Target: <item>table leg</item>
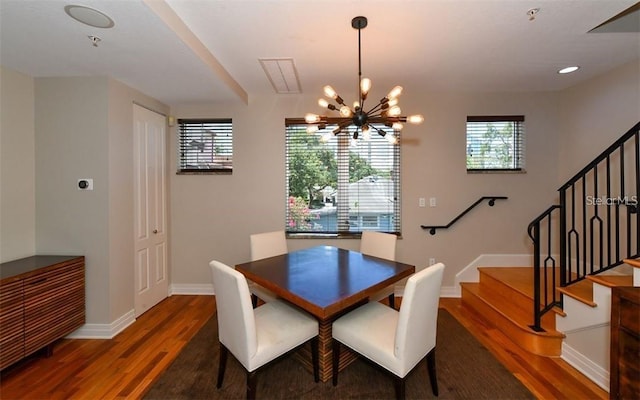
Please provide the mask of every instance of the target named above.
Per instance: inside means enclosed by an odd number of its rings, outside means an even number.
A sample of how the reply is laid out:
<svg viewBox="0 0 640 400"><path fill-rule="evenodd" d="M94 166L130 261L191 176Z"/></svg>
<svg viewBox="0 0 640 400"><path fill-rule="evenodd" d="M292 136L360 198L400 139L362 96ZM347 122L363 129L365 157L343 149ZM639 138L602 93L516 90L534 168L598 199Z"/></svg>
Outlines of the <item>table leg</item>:
<svg viewBox="0 0 640 400"><path fill-rule="evenodd" d="M324 321L320 319L319 324L319 373L321 382L327 382L331 380L332 376L332 363L333 359L332 342L332 321L328 320ZM341 349L339 363L339 370L341 371L358 357L356 354L346 347L342 345ZM301 360L306 369L313 372L311 360L310 346L304 346L298 353L297 358Z"/></svg>

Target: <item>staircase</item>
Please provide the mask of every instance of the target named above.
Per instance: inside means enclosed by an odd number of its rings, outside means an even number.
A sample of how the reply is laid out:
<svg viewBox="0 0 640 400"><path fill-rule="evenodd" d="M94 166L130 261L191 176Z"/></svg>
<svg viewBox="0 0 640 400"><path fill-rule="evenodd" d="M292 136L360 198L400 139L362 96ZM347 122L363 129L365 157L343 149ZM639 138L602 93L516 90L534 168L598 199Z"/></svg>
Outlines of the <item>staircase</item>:
<svg viewBox="0 0 640 400"><path fill-rule="evenodd" d="M559 287L555 290L564 295L563 309L553 308L551 313L544 314L541 321L544 331L540 332L532 328L533 290L533 269L528 267L478 267L479 282L460 282L462 292L462 305L482 317L492 325L509 336L513 342L533 354L550 357L562 357L562 346L566 337L565 332L587 329L592 326L608 324L610 311L610 288L616 286L640 286L640 260L624 260L627 265L633 267L633 274L624 274L594 275L564 288ZM550 282L553 277L546 277Z"/></svg>
<svg viewBox="0 0 640 400"><path fill-rule="evenodd" d="M565 332L584 330L604 324L608 325L610 312L611 288L615 286L640 286L640 260L624 260L627 267L632 267L632 274L628 273L629 268L620 268L625 270L623 274L616 274L616 269L607 275L594 275L564 288L555 289L565 296L563 310L556 308L542 317L542 333L531 327L531 311L533 307L533 269L526 267L478 267L479 282L460 282L462 290L462 306L482 317L502 332L506 333L514 343L533 354L550 357L562 357L562 345L566 338Z"/></svg>
<svg viewBox="0 0 640 400"><path fill-rule="evenodd" d="M554 309L554 313L548 313L543 316L542 323L544 331L540 332L532 328L533 292L533 269L526 267L479 267L479 282L461 282L462 305L473 310L501 331L507 334L514 343L534 354L552 357L560 356L564 334L556 330L555 312L562 313L561 309Z"/></svg>

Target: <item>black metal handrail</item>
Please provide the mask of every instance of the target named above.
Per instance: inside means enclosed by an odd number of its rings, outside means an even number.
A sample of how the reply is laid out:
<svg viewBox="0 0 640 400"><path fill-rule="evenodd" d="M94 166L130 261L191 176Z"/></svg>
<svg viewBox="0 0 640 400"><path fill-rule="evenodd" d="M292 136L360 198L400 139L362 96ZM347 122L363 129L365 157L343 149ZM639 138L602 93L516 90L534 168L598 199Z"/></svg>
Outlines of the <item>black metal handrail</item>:
<svg viewBox="0 0 640 400"><path fill-rule="evenodd" d="M528 226L528 234L534 244L533 262L534 266L534 297L533 302L534 322L531 328L539 332L544 331L541 325L541 321L542 315L556 306L562 308L562 299L556 291L558 276L562 274L562 270L556 261L558 257L556 252L563 253L561 249L556 248L556 245L551 234L546 234L546 241L542 242L541 232L553 232L554 216L560 213L562 209L560 205L552 205L535 219ZM544 254L544 263L541 263L541 259ZM546 229L541 229L546 226Z"/></svg>
<svg viewBox="0 0 640 400"><path fill-rule="evenodd" d="M447 229L451 226L466 214L479 204L485 200L488 200L488 205L492 207L495 203L495 200L505 200L509 197L501 196L483 196L462 212L450 222L446 225L437 226L433 226L421 225L421 229L429 229L429 233L432 235L436 234L437 229Z"/></svg>
<svg viewBox="0 0 640 400"><path fill-rule="evenodd" d="M543 330L540 323L542 315L556 306L562 307L562 299L556 297L556 286L564 287L592 275L604 272L624 263L623 259L640 257L640 214L638 210L638 194L640 187L640 121L637 124L559 188L559 204L552 206L528 225L528 232L534 243L534 317L533 330Z"/></svg>

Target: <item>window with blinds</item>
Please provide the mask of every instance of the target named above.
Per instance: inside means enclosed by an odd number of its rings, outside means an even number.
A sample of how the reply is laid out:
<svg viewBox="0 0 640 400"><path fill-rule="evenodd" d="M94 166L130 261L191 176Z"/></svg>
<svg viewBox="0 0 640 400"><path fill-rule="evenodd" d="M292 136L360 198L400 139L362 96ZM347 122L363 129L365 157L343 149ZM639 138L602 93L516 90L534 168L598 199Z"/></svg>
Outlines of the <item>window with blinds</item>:
<svg viewBox="0 0 640 400"><path fill-rule="evenodd" d="M524 171L524 116L516 116L468 116L466 127L466 166L468 172L489 172Z"/></svg>
<svg viewBox="0 0 640 400"><path fill-rule="evenodd" d="M199 173L203 174L212 173L231 173L233 162L233 148L232 119L178 119L178 161L178 174Z"/></svg>
<svg viewBox="0 0 640 400"><path fill-rule="evenodd" d="M372 134L370 140L357 139L355 146L350 135L341 134L323 142L321 133L308 134L302 120L286 119L286 224L285 229L288 234L300 234L306 236L334 235L340 237L359 236L363 230L372 230L400 234L401 225L400 212L400 146L377 134ZM399 139L390 127L375 125L380 129ZM325 131L331 131L337 126L330 119Z"/></svg>

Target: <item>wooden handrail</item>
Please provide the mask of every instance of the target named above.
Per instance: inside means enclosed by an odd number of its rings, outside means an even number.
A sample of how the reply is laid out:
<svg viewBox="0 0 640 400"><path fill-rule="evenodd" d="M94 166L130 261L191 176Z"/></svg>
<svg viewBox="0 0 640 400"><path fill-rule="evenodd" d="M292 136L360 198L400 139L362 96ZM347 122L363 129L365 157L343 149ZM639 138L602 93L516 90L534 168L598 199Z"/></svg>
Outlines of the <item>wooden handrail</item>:
<svg viewBox="0 0 640 400"><path fill-rule="evenodd" d="M492 207L495 203L495 200L505 200L509 198L505 196L483 196L462 212L450 222L446 225L438 226L433 226L421 225L421 229L428 229L431 235L435 235L438 228L439 229L447 229L451 226L462 217L470 211L479 204L485 200L488 200L488 205Z"/></svg>

